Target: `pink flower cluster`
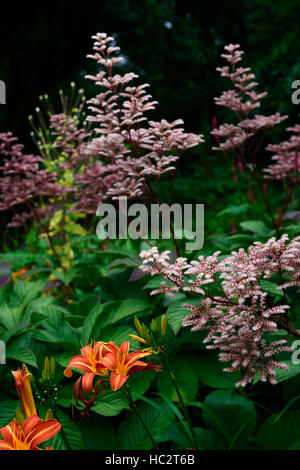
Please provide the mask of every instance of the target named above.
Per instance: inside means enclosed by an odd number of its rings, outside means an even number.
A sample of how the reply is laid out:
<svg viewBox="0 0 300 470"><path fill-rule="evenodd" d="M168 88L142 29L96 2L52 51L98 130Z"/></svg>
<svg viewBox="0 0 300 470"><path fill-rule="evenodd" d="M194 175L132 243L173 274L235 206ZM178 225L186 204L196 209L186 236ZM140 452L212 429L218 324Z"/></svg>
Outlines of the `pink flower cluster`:
<svg viewBox="0 0 300 470"><path fill-rule="evenodd" d="M288 141L273 145L269 145L266 149L276 154L272 156L273 163L266 169L264 169L265 174L266 172L265 178L270 179L280 180L287 177L292 178L292 179L296 177L296 181L299 175L300 151L300 125L298 124L292 127L287 128L287 131L292 132L292 134Z"/></svg>
<svg viewBox="0 0 300 470"><path fill-rule="evenodd" d="M114 67L123 61L122 57L114 54L119 53L119 47L114 46L114 38L104 33L99 33L94 36L94 54L88 56L96 61L104 69L95 76L86 76L99 86L101 90L97 96L89 101L90 109L94 113L86 118L96 125L95 131L98 136L93 139L87 148L87 155L106 160L113 165L106 170L117 173L117 177L111 177L111 185L107 192L107 196L114 198L124 195L134 198L143 194L145 186L145 179L151 175L158 178L164 173L174 170L176 162L185 150L198 144L203 141L201 136L185 132L182 126L183 120L177 120L171 123L165 120L157 122L147 120L145 113L154 109L157 102L153 101L151 95L146 92L148 84L133 86L129 83L138 76L133 73L114 73Z"/></svg>
<svg viewBox="0 0 300 470"><path fill-rule="evenodd" d="M46 169L39 169L39 163L43 160L38 156L23 154L23 146L17 142L17 138L13 137L9 131L8 133L0 133L0 154L6 157L3 166L0 167L4 175L0 178L0 193L1 197L0 206L0 210L8 210L17 211L8 225L9 227L20 226L24 225L28 219L33 219L40 220L48 214L51 209L51 205L48 199L56 199L66 192L70 191L70 189L59 184L55 183L56 173L51 173ZM36 199L41 197L46 197L48 202L46 206L42 209Z"/></svg>
<svg viewBox="0 0 300 470"><path fill-rule="evenodd" d="M55 149L60 149L65 157L67 157L67 161L59 163L60 166L64 168L76 168L84 158L87 138L89 137L90 133L79 127L74 118L68 117L64 112L59 114L52 114L50 117L50 123L49 127L52 135L55 139L53 145Z"/></svg>
<svg viewBox="0 0 300 470"><path fill-rule="evenodd" d="M261 381L268 380L275 385L275 368L288 369L286 365L275 360L274 356L279 352L292 350L284 339L271 342L267 333L277 332L279 326L291 334L295 331L289 322L287 312L289 308L286 302L280 305L274 305L270 296L263 289L260 281L271 278L277 285L277 289L300 285L300 236L290 241L287 235L283 235L279 240L272 238L265 243L256 242L248 248L248 253L242 248L225 259L218 261L219 251L208 257L199 256L198 260L188 263L186 258L177 258L173 264L169 260L170 252L159 253L156 247L140 253L143 263L140 269L153 275L159 275L164 278L159 289L154 290L151 294L164 293L170 296L179 291L196 293L203 297L197 305L187 303L183 304L190 312L183 321L183 326L191 326L193 331L200 330L208 330L204 343L209 343L207 349L219 349L219 360L225 362L231 361L231 366L223 369L228 372L243 371L243 379L236 384L243 386L252 381L259 372ZM218 295L211 295L217 289Z"/></svg>
<svg viewBox="0 0 300 470"><path fill-rule="evenodd" d="M79 173L75 176L76 190L76 201L73 205L73 210L94 215L99 204L103 202L109 189L116 180L118 176L117 169L118 171L117 165L104 165L100 160L93 163L85 163L84 171L83 174Z"/></svg>
<svg viewBox="0 0 300 470"><path fill-rule="evenodd" d="M267 94L266 92L258 93L253 90L258 84L255 80L255 76L249 67L237 67L238 62L242 60L243 51L240 49L240 45L235 45L231 44L224 47L227 53L220 55L230 64L225 66L217 68L222 77L226 77L230 79L234 88L231 90L223 92L221 96L215 99L216 104L231 109L235 114L238 120L238 124L224 124L212 130L212 135L217 139L224 139L215 150L230 152L242 149L246 142L261 130L265 131L284 120L287 116L281 117L279 113L269 116L265 116L257 114L253 117L249 117L250 113L261 106L261 101Z"/></svg>

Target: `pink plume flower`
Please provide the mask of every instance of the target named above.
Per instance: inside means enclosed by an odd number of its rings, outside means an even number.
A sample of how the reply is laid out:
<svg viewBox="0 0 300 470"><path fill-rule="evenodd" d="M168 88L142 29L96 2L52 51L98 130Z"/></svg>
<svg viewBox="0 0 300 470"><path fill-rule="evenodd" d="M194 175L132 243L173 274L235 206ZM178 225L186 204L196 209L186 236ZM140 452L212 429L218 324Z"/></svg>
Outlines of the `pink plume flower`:
<svg viewBox="0 0 300 470"><path fill-rule="evenodd" d="M243 249L232 252L230 256L218 261L219 251L208 257L199 256L197 261L187 262L186 258L177 258L172 264L169 259L170 252L159 253L156 246L139 254L143 262L141 269L153 275L160 275L165 279L159 288L153 291L152 294L162 293L171 296L180 291L201 296L197 305L186 302L184 306L191 312L183 319L183 325L191 327L192 331L207 330L207 335L204 341L208 349L218 349L221 362L232 362L224 370L229 372L242 371L243 377L237 385L244 386L252 381L259 374L262 381L269 380L272 384L276 383L276 368L288 369L287 365L278 361L274 357L280 352L288 352L294 350L287 345L286 339L272 341L269 334L278 331L278 321L284 322L287 318L288 304L270 305L270 299L259 282L280 273L281 282L277 286L277 290L292 286L300 286L300 236L290 241L286 233L278 240L271 238L265 243L256 242L248 248L248 253ZM219 295L211 295L217 290ZM214 285L213 291L209 285Z"/></svg>
<svg viewBox="0 0 300 470"><path fill-rule="evenodd" d="M107 174L117 173L117 177L111 176L110 185L104 197L117 198L122 195L133 198L140 196L144 193L146 177L153 176L157 179L163 174L174 170L177 161L182 155L185 150L203 142L202 136L184 132L182 119L171 122L164 120L157 122L147 120L146 113L154 109L157 103L147 91L149 84L135 86L130 83L139 76L133 73L120 74L120 65L123 60L119 53L119 47L114 47L114 38L104 33L99 33L94 36L94 53L88 56L101 66L102 70L94 76L87 76L101 89L96 97L89 101L89 108L91 112L87 119L95 125L96 136L85 149L88 155L112 165L107 168Z"/></svg>

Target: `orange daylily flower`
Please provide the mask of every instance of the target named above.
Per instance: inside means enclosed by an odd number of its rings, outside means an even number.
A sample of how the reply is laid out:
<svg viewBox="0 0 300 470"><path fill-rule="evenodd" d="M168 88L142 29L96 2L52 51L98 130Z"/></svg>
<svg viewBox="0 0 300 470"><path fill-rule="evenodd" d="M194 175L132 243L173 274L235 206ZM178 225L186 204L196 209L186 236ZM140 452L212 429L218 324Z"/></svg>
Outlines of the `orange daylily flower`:
<svg viewBox="0 0 300 470"><path fill-rule="evenodd" d="M109 372L105 365L102 365L101 361L105 355L110 351L110 343L106 343L100 342L95 343L91 342L92 343L86 346L81 349L81 355L74 356L70 359L68 367L65 369L64 374L67 378L72 376L72 368L76 368L79 369L85 373L83 377L81 382L82 390L88 393L93 393L93 380L95 375L104 377L108 376Z"/></svg>
<svg viewBox="0 0 300 470"><path fill-rule="evenodd" d="M25 268L23 268L18 271L12 273L11 275L13 282L16 282L17 280L22 278L24 274L26 274L28 270ZM29 280L29 279L30 278L26 279Z"/></svg>
<svg viewBox="0 0 300 470"><path fill-rule="evenodd" d="M61 429L61 425L58 421L54 419L46 421L43 420L36 415L33 415L26 419L24 423L21 426L15 419L6 426L0 429L0 433L4 439L0 439L0 450L42 450L37 446L41 443L49 439L58 433Z"/></svg>
<svg viewBox="0 0 300 470"><path fill-rule="evenodd" d="M129 353L129 349L130 343L127 341L123 341L121 347L119 347L114 344L109 344L110 353L109 351L100 362L101 365L112 371L110 378L110 384L113 391L115 391L122 387L128 378L139 371L152 370L161 371L161 366L154 365L153 361L146 363L139 360L152 354L152 351L138 351Z"/></svg>
<svg viewBox="0 0 300 470"><path fill-rule="evenodd" d="M15 384L21 403L22 409L25 414L26 418L28 418L33 415L37 415L37 413L35 405L29 378L31 374L28 371L27 366L23 365L22 369L18 369L17 371L12 371L15 380Z"/></svg>

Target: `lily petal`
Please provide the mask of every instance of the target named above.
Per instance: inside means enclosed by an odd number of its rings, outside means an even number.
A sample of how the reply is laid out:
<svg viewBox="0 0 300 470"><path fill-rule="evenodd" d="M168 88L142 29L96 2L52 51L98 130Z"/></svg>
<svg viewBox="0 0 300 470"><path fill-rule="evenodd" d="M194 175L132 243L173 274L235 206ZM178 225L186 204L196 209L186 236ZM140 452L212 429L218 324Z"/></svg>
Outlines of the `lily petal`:
<svg viewBox="0 0 300 470"><path fill-rule="evenodd" d="M26 436L31 433L34 429L35 426L41 421L42 421L40 417L36 415L33 415L25 420L25 421L22 428Z"/></svg>
<svg viewBox="0 0 300 470"><path fill-rule="evenodd" d="M87 373L83 376L82 381L82 389L87 393L92 393L93 391L93 381L95 374L95 373L91 372L93 373Z"/></svg>
<svg viewBox="0 0 300 470"><path fill-rule="evenodd" d="M112 370L116 368L117 366L117 359L115 355L111 353L109 353L97 363L105 368Z"/></svg>
<svg viewBox="0 0 300 470"><path fill-rule="evenodd" d="M9 442L8 442L4 440L0 440L0 450L14 450L14 449Z"/></svg>
<svg viewBox="0 0 300 470"><path fill-rule="evenodd" d="M31 443L31 448L35 447L42 442L43 442L49 439L55 435L60 431L61 427L61 425L58 421L54 419L55 420L42 421L37 424L34 429L31 433L27 438L27 441Z"/></svg>
<svg viewBox="0 0 300 470"><path fill-rule="evenodd" d="M129 377L130 376L126 376L115 373L117 372L112 372L110 379L111 390L115 391L122 387L126 381Z"/></svg>

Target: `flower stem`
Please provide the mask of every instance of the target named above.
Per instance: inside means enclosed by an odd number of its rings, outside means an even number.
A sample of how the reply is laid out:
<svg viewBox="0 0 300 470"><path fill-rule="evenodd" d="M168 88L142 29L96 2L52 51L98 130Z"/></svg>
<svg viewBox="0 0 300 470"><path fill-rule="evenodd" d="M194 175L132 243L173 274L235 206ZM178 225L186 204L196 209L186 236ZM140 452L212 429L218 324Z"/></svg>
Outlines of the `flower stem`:
<svg viewBox="0 0 300 470"><path fill-rule="evenodd" d="M131 394L129 385L127 384L125 385L126 389L126 392L130 407L135 413L137 415L138 419L142 425L146 433L150 439L153 446L153 448L157 449L157 445L152 435L144 421L137 409L135 402L134 402Z"/></svg>
<svg viewBox="0 0 300 470"><path fill-rule="evenodd" d="M171 369L166 355L163 356L163 360L165 367L165 368L173 384L178 397L179 402L184 416L190 429L192 441L195 450L198 447L197 440L193 426L188 412L183 400L181 393L177 384L173 373Z"/></svg>

